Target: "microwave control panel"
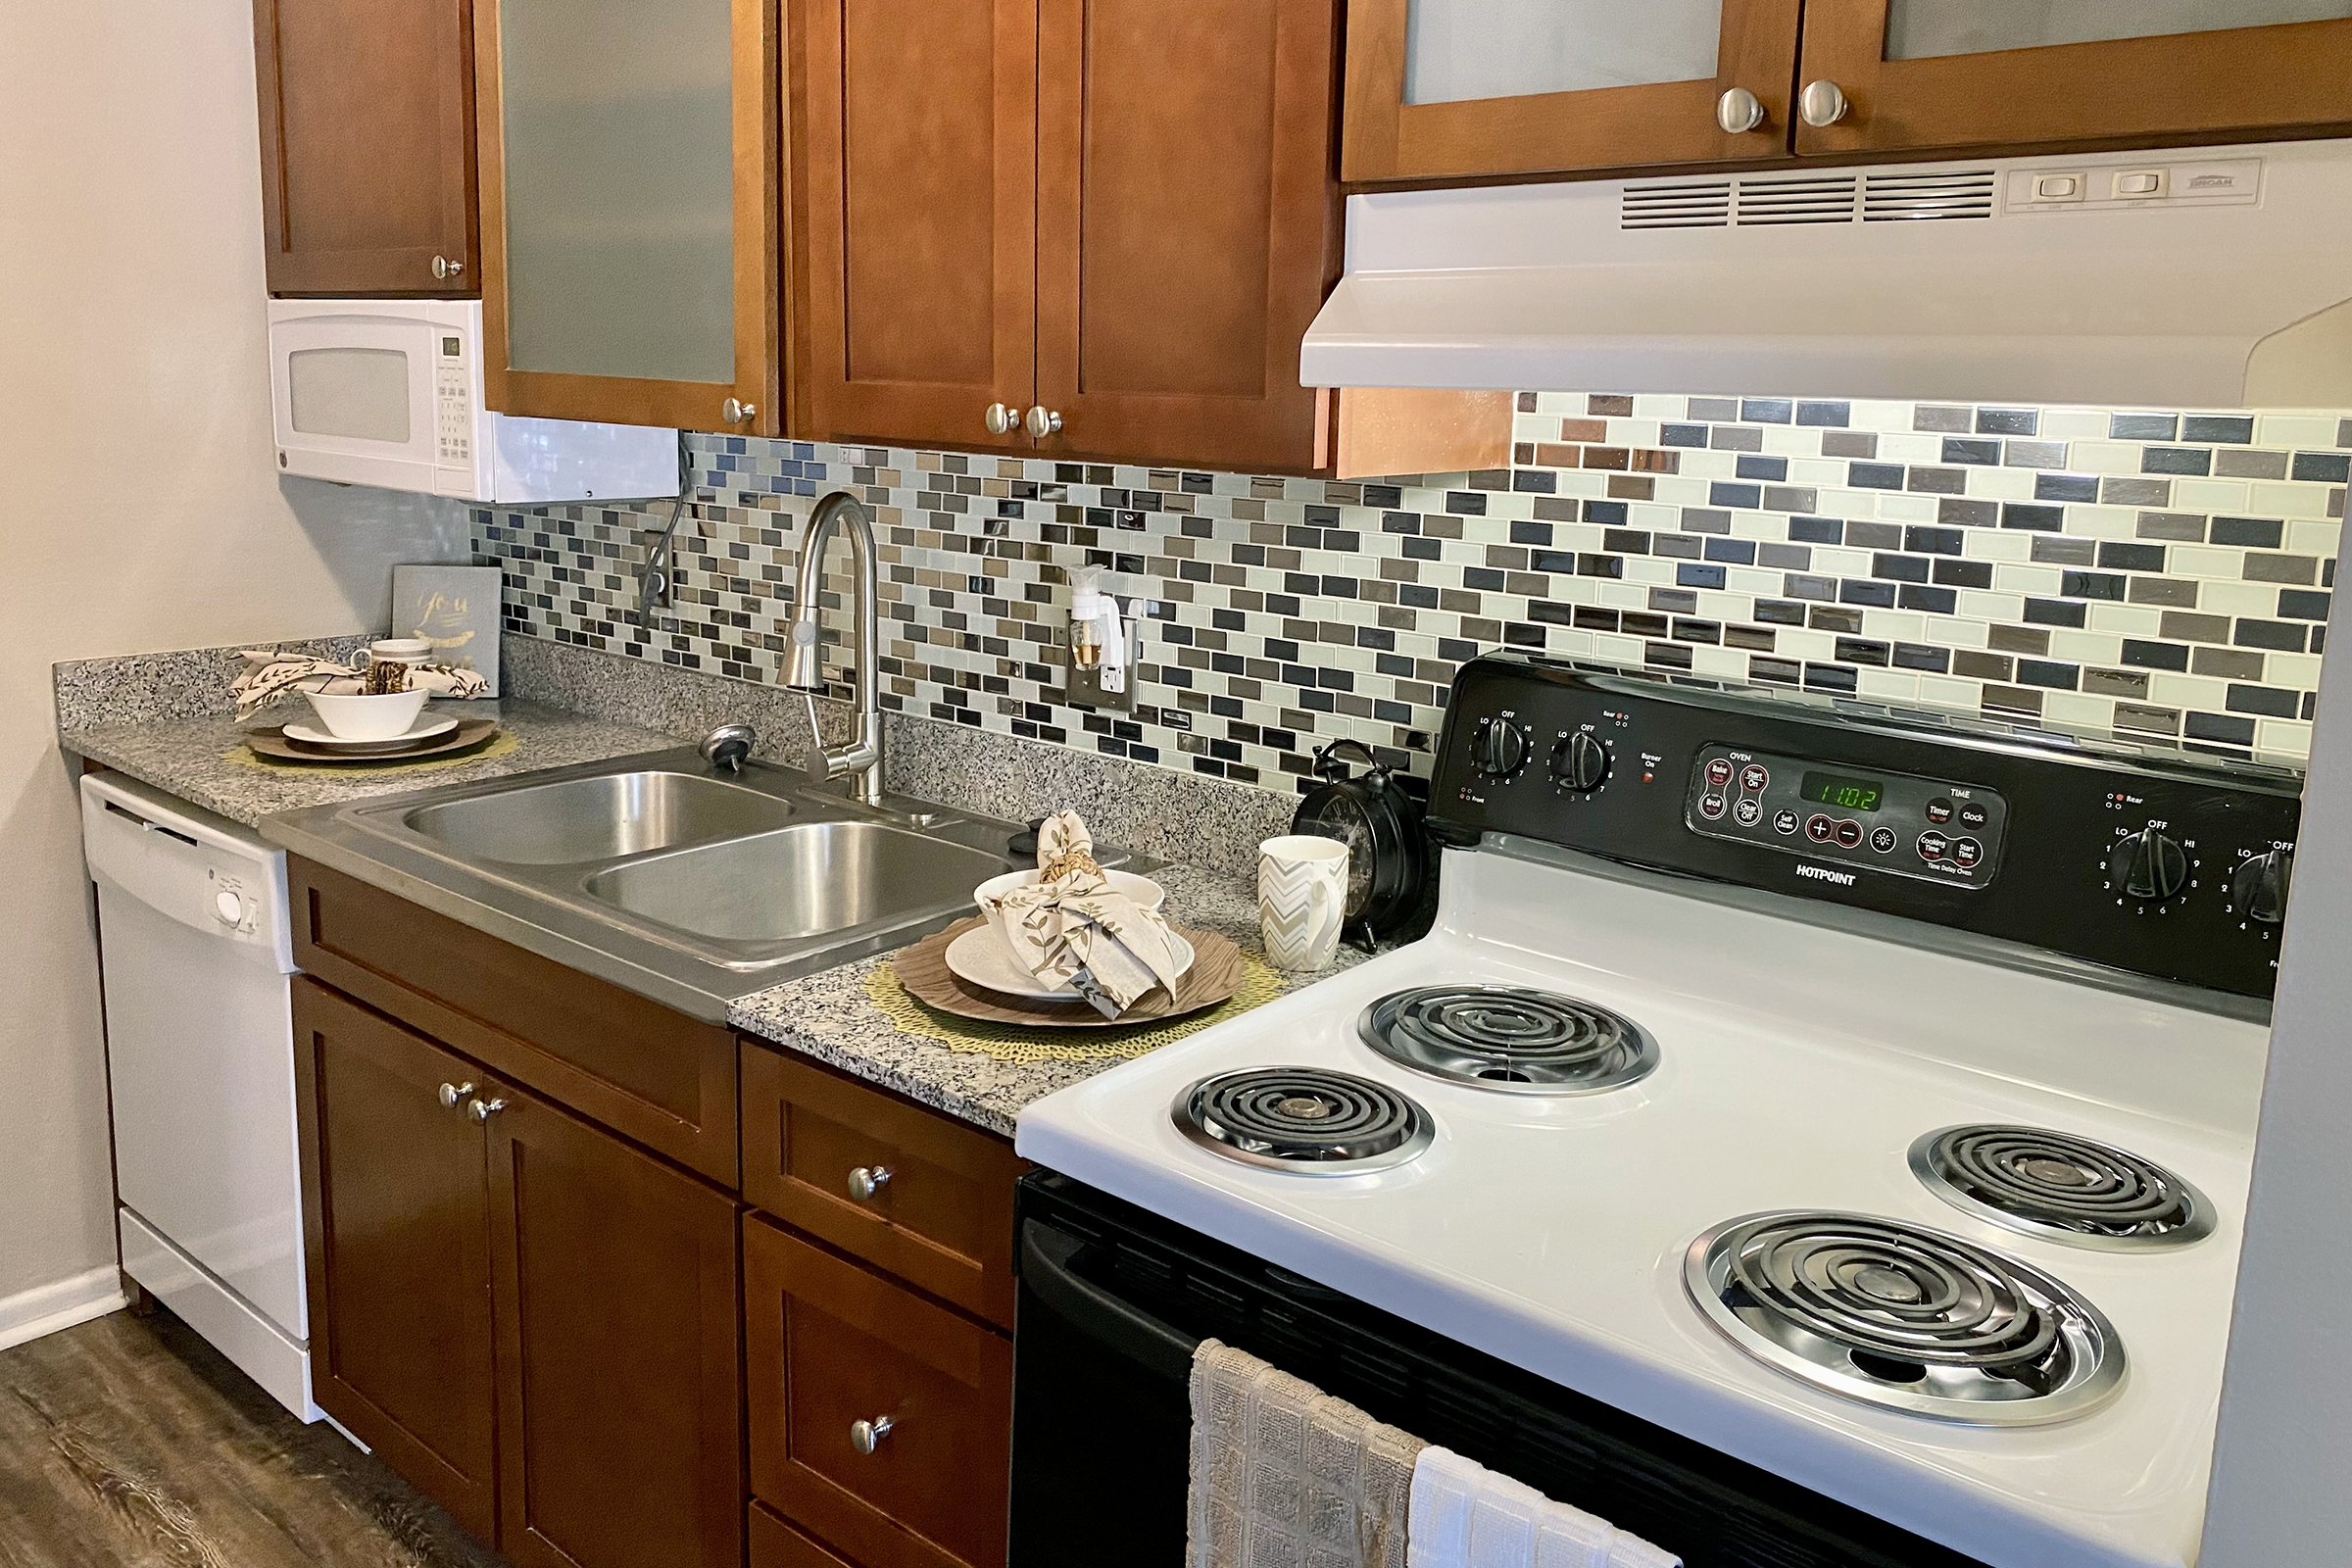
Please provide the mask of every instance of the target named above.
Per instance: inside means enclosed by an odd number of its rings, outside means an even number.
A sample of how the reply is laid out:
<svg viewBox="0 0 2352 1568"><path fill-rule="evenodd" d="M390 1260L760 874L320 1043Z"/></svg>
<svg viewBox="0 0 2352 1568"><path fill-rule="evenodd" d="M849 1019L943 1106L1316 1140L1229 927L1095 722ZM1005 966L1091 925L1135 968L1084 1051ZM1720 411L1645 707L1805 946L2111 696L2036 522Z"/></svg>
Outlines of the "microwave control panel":
<svg viewBox="0 0 2352 1568"><path fill-rule="evenodd" d="M436 334L435 376L436 462L442 466L472 466L473 413L471 390L471 368L464 358L464 338L456 334Z"/></svg>

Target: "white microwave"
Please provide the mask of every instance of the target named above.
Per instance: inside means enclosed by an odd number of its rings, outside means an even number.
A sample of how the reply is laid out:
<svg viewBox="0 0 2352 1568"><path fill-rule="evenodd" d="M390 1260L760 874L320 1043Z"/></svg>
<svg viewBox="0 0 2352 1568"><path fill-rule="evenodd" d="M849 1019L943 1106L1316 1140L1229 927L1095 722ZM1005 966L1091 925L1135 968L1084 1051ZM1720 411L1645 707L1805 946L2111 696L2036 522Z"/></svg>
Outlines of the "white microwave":
<svg viewBox="0 0 2352 1568"><path fill-rule="evenodd" d="M288 474L508 505L677 496L681 490L678 437L674 429L503 416L484 408L482 307L478 300L271 299L269 303L271 391L278 468Z"/></svg>

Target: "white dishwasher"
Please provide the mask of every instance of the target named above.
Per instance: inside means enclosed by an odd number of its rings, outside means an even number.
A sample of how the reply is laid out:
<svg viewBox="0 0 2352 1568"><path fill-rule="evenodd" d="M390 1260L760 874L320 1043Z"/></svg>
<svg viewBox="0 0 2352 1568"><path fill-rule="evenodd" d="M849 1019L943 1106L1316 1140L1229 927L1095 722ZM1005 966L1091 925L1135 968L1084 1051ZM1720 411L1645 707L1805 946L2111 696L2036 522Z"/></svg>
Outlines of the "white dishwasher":
<svg viewBox="0 0 2352 1568"><path fill-rule="evenodd" d="M245 829L118 775L87 775L81 781L85 854L98 898L122 1257L125 1272L302 1419L320 1418L311 1396L289 987L293 968L284 855Z"/></svg>

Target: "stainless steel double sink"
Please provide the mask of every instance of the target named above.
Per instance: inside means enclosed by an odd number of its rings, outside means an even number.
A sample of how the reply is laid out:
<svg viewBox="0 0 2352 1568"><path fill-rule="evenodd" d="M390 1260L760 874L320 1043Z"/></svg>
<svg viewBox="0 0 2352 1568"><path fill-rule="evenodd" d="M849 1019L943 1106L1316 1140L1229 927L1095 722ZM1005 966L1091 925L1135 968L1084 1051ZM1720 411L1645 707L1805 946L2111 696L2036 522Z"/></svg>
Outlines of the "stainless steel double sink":
<svg viewBox="0 0 2352 1568"><path fill-rule="evenodd" d="M264 831L289 850L556 959L716 1021L734 997L916 940L972 909L971 891L987 878L1027 863L1006 851L1017 824L888 796L877 810L781 770L748 762L740 773L717 773L691 748L477 784L295 810L270 819ZM1106 865L1129 858L1104 851Z"/></svg>

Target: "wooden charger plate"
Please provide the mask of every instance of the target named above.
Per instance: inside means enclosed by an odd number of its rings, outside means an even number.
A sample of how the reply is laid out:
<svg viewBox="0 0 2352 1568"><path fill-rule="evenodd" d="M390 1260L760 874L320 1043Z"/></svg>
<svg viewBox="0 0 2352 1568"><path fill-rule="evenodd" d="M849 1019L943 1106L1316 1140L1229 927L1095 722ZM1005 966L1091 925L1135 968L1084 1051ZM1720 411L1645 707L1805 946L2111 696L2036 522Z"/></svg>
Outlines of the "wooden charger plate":
<svg viewBox="0 0 2352 1568"><path fill-rule="evenodd" d="M461 753L486 743L497 735L499 726L496 719L463 718L456 729L415 748L396 752L329 751L288 740L281 726L271 726L248 732L246 742L256 754L278 760L326 765L343 766L410 762Z"/></svg>
<svg viewBox="0 0 2352 1568"><path fill-rule="evenodd" d="M1054 1002L1013 997L979 987L955 975L944 959L949 943L986 922L978 916L967 917L897 955L893 961L900 984L920 1002L944 1011L984 1021L1051 1028L1116 1028L1173 1018L1226 1002L1235 994L1243 977L1242 956L1236 944L1216 933L1190 927L1173 927L1195 947L1195 962L1177 981L1173 998L1157 987L1115 1020L1104 1018L1082 999Z"/></svg>

